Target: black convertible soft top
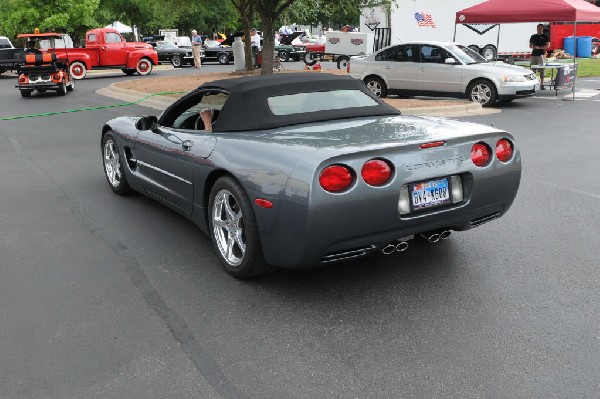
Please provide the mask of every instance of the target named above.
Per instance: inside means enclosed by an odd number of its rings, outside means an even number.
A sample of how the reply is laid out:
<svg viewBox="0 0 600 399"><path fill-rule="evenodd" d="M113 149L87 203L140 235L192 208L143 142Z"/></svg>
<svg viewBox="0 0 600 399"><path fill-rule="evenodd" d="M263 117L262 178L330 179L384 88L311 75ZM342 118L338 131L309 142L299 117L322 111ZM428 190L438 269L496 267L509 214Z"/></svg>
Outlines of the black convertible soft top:
<svg viewBox="0 0 600 399"><path fill-rule="evenodd" d="M222 108L213 128L214 132L222 132L260 130L281 127L297 124L366 116L400 115L399 111L388 105L376 96L366 87L362 81L346 76L342 76L325 73L315 73L301 72L254 76L220 80L205 83L180 100L183 101L190 96L195 96L202 91L215 89L228 92L229 96ZM305 93L338 90L359 90L375 100L378 105L374 106L337 109L286 115L276 115L271 112L267 101L270 97L301 93Z"/></svg>

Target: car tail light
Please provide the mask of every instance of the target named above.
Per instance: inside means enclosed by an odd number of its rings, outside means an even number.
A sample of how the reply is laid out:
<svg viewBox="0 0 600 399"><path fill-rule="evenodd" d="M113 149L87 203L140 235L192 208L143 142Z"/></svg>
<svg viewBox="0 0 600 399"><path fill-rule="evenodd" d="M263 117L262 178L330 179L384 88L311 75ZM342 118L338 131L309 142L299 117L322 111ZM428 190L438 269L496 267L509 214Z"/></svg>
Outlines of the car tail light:
<svg viewBox="0 0 600 399"><path fill-rule="evenodd" d="M380 186L388 182L392 176L392 168L389 163L383 160L379 159L372 159L364 163L361 171L361 175L364 181L368 184L374 186Z"/></svg>
<svg viewBox="0 0 600 399"><path fill-rule="evenodd" d="M500 139L496 144L496 158L502 162L506 162L511 159L511 158L513 154L513 147L511 142L506 139Z"/></svg>
<svg viewBox="0 0 600 399"><path fill-rule="evenodd" d="M260 198L256 198L258 199L255 199L255 204L259 206L260 207L269 209L273 207L273 205L271 201L264 199Z"/></svg>
<svg viewBox="0 0 600 399"><path fill-rule="evenodd" d="M345 72L350 73L350 59L347 63L347 71Z"/></svg>
<svg viewBox="0 0 600 399"><path fill-rule="evenodd" d="M471 159L474 164L479 167L487 166L491 157L491 151L489 147L485 144L481 143L477 143L473 145L471 152Z"/></svg>
<svg viewBox="0 0 600 399"><path fill-rule="evenodd" d="M332 192L340 192L346 190L352 183L354 179L352 171L348 167L341 165L333 165L327 167L320 173L319 180L321 187L327 191Z"/></svg>

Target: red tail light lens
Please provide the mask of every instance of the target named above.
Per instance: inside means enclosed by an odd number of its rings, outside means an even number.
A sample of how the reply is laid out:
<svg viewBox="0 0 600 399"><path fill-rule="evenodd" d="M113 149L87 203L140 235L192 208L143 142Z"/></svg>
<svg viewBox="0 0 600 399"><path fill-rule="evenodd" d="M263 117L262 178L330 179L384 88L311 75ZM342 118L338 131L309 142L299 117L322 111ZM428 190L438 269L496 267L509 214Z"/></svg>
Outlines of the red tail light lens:
<svg viewBox="0 0 600 399"><path fill-rule="evenodd" d="M361 175L364 181L368 184L374 186L380 186L388 182L392 176L392 168L389 163L383 160L379 159L373 159L366 162L363 166L361 171Z"/></svg>
<svg viewBox="0 0 600 399"><path fill-rule="evenodd" d="M319 181L322 188L330 192L340 192L345 190L352 184L353 180L353 175L350 169L345 166L341 165L333 165L329 166L322 171L319 177Z"/></svg>
<svg viewBox="0 0 600 399"><path fill-rule="evenodd" d="M350 73L350 61L348 61L347 64L347 71L345 72Z"/></svg>
<svg viewBox="0 0 600 399"><path fill-rule="evenodd" d="M511 142L506 139L500 139L496 144L496 158L502 162L506 162L511 159L511 158L513 154L513 147Z"/></svg>
<svg viewBox="0 0 600 399"><path fill-rule="evenodd" d="M479 167L487 166L491 157L491 151L489 147L485 144L481 143L477 143L473 145L471 152L471 159L474 164Z"/></svg>

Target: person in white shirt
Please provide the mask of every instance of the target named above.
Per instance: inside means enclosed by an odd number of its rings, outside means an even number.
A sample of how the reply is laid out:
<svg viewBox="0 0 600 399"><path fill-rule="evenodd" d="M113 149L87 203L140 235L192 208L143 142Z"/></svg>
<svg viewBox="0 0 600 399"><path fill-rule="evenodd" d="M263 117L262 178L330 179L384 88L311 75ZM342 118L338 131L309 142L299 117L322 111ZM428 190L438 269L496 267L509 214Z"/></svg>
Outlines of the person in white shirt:
<svg viewBox="0 0 600 399"><path fill-rule="evenodd" d="M255 68L257 65L257 61L256 63L257 56L261 48L261 40L260 36L255 28L252 28L250 32L252 51L254 62Z"/></svg>

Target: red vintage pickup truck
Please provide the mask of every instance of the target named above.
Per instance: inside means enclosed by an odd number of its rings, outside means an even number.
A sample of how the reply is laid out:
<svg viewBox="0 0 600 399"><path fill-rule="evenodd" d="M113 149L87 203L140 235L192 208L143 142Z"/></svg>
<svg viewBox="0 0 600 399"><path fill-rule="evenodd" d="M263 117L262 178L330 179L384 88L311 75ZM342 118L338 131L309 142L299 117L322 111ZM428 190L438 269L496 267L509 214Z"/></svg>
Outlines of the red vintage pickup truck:
<svg viewBox="0 0 600 399"><path fill-rule="evenodd" d="M100 28L87 31L84 48L56 48L47 50L56 53L58 58L68 59L70 72L74 79L83 79L89 69L121 69L126 75L132 75L136 72L143 76L150 74L154 65L158 64L158 58L157 53L150 44L139 42L126 42L117 30L109 28Z"/></svg>

